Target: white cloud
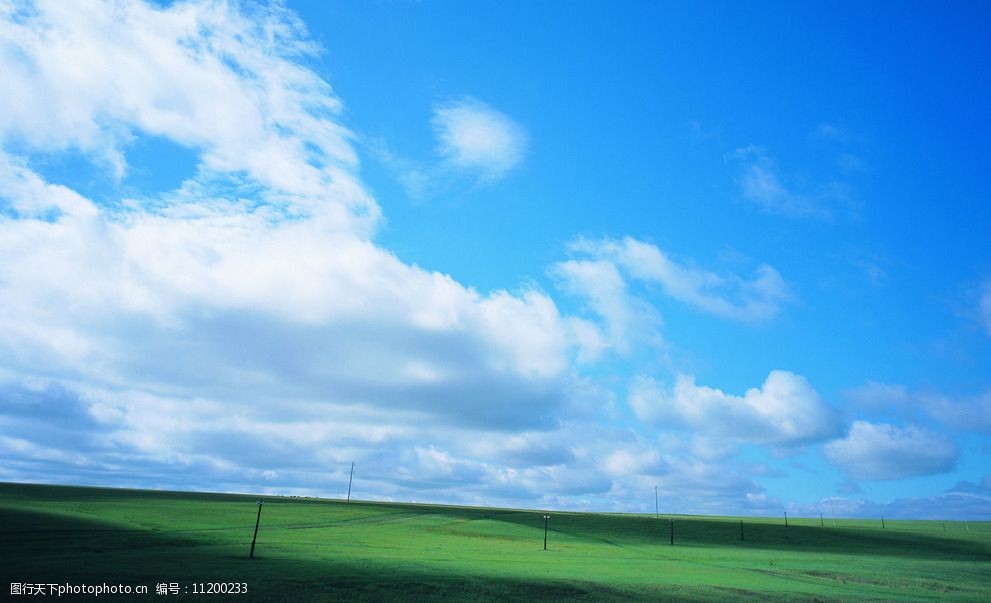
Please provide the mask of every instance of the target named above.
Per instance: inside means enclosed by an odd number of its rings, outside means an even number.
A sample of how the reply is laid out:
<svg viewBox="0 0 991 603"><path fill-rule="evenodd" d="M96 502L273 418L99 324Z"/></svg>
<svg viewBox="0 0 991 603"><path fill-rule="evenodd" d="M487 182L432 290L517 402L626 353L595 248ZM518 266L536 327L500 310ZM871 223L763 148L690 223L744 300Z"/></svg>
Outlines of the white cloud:
<svg viewBox="0 0 991 603"><path fill-rule="evenodd" d="M384 139L371 140L368 146L370 151L398 180L409 197L419 200L465 186L490 185L504 178L521 164L525 158L529 144L529 138L523 126L480 100L470 97L434 105L431 121L438 155L432 160L415 160L395 153Z"/></svg>
<svg viewBox="0 0 991 603"><path fill-rule="evenodd" d="M719 274L676 262L653 245L628 237L621 240L607 239L579 239L569 244L569 252L578 257L553 264L548 272L562 290L586 301L589 309L603 320L601 331L589 322L576 323L572 329L572 340L579 344L582 358L597 358L604 349L612 349L621 354L629 354L635 344L660 345L662 339L660 331L661 315L646 298L646 293L633 292L632 285L657 285L667 295L713 315L745 322L758 322L771 319L780 312L780 307L792 298L789 287L773 267L761 263L750 280L731 274Z"/></svg>
<svg viewBox="0 0 991 603"><path fill-rule="evenodd" d="M306 485L324 493L339 476L336 468L357 457L382 496L405 487L388 477L396 457L442 474L447 454L452 475L477 476L466 440L512 429L552 433L580 399L569 366L576 338L595 348L595 329L580 319L561 316L552 298L536 290L480 292L442 274L406 264L372 240L380 210L361 185L350 135L337 119L340 103L326 83L297 59L312 50L296 18L279 7L240 12L238 3L181 3L163 10L138 2L67 4L52 1L18 15L0 14L0 65L6 94L0 95L0 343L0 386L15 396L31 383L37 403L11 416L8 398L0 412L5 477L47 476L57 480L242 489L262 480L272 488ZM196 153L200 163L179 189L154 197L96 203L64 183L50 182L32 168L39 160L72 150L126 178L131 141L143 137L165 138ZM456 118L450 128L454 160L490 175L513 166L508 154L498 163L498 148L462 138ZM79 431L44 429L46 418L60 410L74 413ZM484 469L496 476L529 456L521 450Z"/></svg>
<svg viewBox="0 0 991 603"><path fill-rule="evenodd" d="M352 171L357 162L348 131L329 117L338 114L341 104L325 81L293 59L314 50L304 37L303 25L286 10L272 6L251 16L239 13L234 3L181 3L163 10L137 2L85 4L42 2L32 10L7 9L20 15L0 20L1 60L6 92L0 96L0 140L22 144L36 153L76 149L113 169L120 178L127 170L127 145L138 135L162 136L201 153L201 177L242 173L263 187L265 199L294 213L303 212L335 219L348 228L373 226L379 214L378 206L357 186Z"/></svg>
<svg viewBox="0 0 991 603"><path fill-rule="evenodd" d="M861 411L876 414L894 413L899 415L910 411L913 401L913 397L905 386L881 383L873 381L869 381L863 385L843 391L844 398L851 402Z"/></svg>
<svg viewBox="0 0 991 603"><path fill-rule="evenodd" d="M991 389L974 395L955 397L940 393L912 391L905 386L880 383L869 381L864 385L844 391L844 397L855 405L858 411L874 417L888 416L908 421L934 420L955 430L982 433L991 433Z"/></svg>
<svg viewBox="0 0 991 603"><path fill-rule="evenodd" d="M780 502L768 497L759 483L753 479L757 472L755 467L726 458L711 461L699 458L686 448L641 440L635 438L617 442L612 450L598 452L603 471L611 477L612 487L605 498L598 501L598 508L655 513L655 488L656 486L660 513L721 514L746 512L757 513L780 508Z"/></svg>
<svg viewBox="0 0 991 603"><path fill-rule="evenodd" d="M816 139L834 142L843 145L849 145L859 141L860 137L853 133L846 127L840 124L835 123L823 122L818 125L812 133L811 136Z"/></svg>
<svg viewBox="0 0 991 603"><path fill-rule="evenodd" d="M606 333L601 335L594 330L586 334L583 340L588 342L584 349L590 349L590 354L597 356L601 341L623 354L629 353L636 342L658 343L661 339L657 328L660 320L655 310L647 303L631 294L623 277L612 262L598 260L570 260L555 264L549 272L568 293L587 299L590 308L604 320ZM586 332L591 327L587 322L584 326Z"/></svg>
<svg viewBox="0 0 991 603"><path fill-rule="evenodd" d="M717 448L748 443L777 446L794 446L826 439L836 434L839 426L836 412L822 400L805 378L786 371L776 370L770 373L761 388L751 388L742 396L729 395L718 389L697 385L691 376L679 375L673 388L667 388L651 379L639 378L630 385L629 404L639 418L654 425L688 429Z"/></svg>
<svg viewBox="0 0 991 603"><path fill-rule="evenodd" d="M980 321L989 335L991 335L991 279L984 284L980 297L978 313Z"/></svg>
<svg viewBox="0 0 991 603"><path fill-rule="evenodd" d="M966 482L959 482L942 493L934 496L899 498L885 503L862 498L854 499L835 497L827 498L812 504L794 506L797 515L815 516L820 512L828 519L835 516L837 525L843 527L843 518L871 518L876 520L880 517L891 519L918 519L963 521L970 520L986 521L991 520L991 476L984 476L980 483ZM958 524L953 529L961 530L970 529Z"/></svg>
<svg viewBox="0 0 991 603"><path fill-rule="evenodd" d="M959 430L991 434L991 388L980 394L957 399L945 395L935 394L923 394L918 397L921 406L929 416L946 425Z"/></svg>
<svg viewBox="0 0 991 603"><path fill-rule="evenodd" d="M952 441L945 437L915 426L900 427L882 423L876 424L864 421L855 421L846 437L824 445L824 452L828 460L842 469L853 479L868 480L887 480L949 472L956 463L958 452Z"/></svg>
<svg viewBox="0 0 991 603"><path fill-rule="evenodd" d="M473 97L435 106L432 122L438 143L438 151L448 166L477 173L484 182L498 180L520 163L525 156L527 145L527 137L524 128L502 113Z"/></svg>
<svg viewBox="0 0 991 603"><path fill-rule="evenodd" d="M775 161L762 148L751 145L736 150L732 155L742 169L738 181L744 198L765 213L797 218L814 218L828 220L833 219L833 206L846 203L846 194L842 186L835 182L818 191L808 192L796 190L787 183Z"/></svg>
<svg viewBox="0 0 991 603"><path fill-rule="evenodd" d="M590 255L601 263L609 261L634 280L660 285L665 294L706 312L720 317L749 322L768 320L777 315L782 305L791 299L792 295L785 281L774 268L766 264L759 265L749 280L730 274L717 274L694 266L678 263L654 245L628 237L621 240L607 239L596 240L580 239L571 244L570 249L573 253Z"/></svg>

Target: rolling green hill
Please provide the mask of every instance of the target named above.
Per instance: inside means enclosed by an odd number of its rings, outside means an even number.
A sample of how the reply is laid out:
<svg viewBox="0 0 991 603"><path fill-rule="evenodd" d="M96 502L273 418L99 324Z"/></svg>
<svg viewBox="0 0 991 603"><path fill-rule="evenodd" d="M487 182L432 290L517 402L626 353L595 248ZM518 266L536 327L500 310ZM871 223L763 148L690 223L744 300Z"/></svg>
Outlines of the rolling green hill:
<svg viewBox="0 0 991 603"><path fill-rule="evenodd" d="M819 519L789 519L742 518L744 540L740 540L741 518L662 516L550 512L547 552L543 550L543 513L539 511L265 497L254 560L248 557L258 507L255 496L0 484L0 552L3 582L30 585L46 584L147 586L148 595L116 596L104 593L97 600L411 600L643 600L781 599L786 600L991 600L991 523L886 521L842 520L821 526ZM247 594L193 594L213 583L247 586ZM180 594L156 595L157 584L176 584ZM671 519L675 530L675 545L670 544Z"/></svg>

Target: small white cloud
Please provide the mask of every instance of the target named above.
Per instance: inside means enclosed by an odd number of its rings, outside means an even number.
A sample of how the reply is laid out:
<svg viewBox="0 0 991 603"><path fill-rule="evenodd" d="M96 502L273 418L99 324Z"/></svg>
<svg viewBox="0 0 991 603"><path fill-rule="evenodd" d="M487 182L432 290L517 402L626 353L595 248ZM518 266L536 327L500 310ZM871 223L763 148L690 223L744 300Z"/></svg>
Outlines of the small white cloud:
<svg viewBox="0 0 991 603"><path fill-rule="evenodd" d="M836 160L837 167L844 173L847 174L864 171L865 167L865 163L863 159L853 154L844 152L839 154Z"/></svg>
<svg viewBox="0 0 991 603"><path fill-rule="evenodd" d="M827 459L845 471L854 480L888 480L949 472L954 466L958 456L957 448L952 441L945 437L927 430L913 426L899 427L888 424L875 424L864 421L855 421L846 437L826 444L823 449Z"/></svg>
<svg viewBox="0 0 991 603"><path fill-rule="evenodd" d="M974 432L991 434L991 388L981 394L960 399L954 399L948 396L935 394L925 394L918 396L922 408L934 419L955 429Z"/></svg>
<svg viewBox="0 0 991 603"><path fill-rule="evenodd" d="M599 260L569 260L554 265L549 271L552 277L556 278L564 290L587 299L590 308L604 320L606 333L604 340L594 332L589 332L587 325L576 333L587 344L583 349L592 350L593 355L597 355L596 349L603 341L622 354L629 353L634 342L658 343L660 339L658 329L659 317L650 305L629 293L625 279L613 263Z"/></svg>
<svg viewBox="0 0 991 603"><path fill-rule="evenodd" d="M718 389L697 385L691 376L679 375L673 388L667 388L651 379L641 378L631 383L629 402L636 415L642 420L656 425L688 428L699 438L712 441L716 449L728 451L727 445L749 443L779 446L793 446L826 439L836 434L839 428L837 412L825 403L804 377L786 371L776 370L769 374L762 387L749 389L742 397L728 394Z"/></svg>
<svg viewBox="0 0 991 603"><path fill-rule="evenodd" d="M978 313L979 319L989 336L991 336L991 278L984 285L980 296Z"/></svg>
<svg viewBox="0 0 991 603"><path fill-rule="evenodd" d="M932 420L958 431L981 433L991 433L991 389L975 395L953 397L942 393L912 391L902 385L894 385L869 381L864 385L846 390L843 394L845 399L854 404L859 411L875 417L881 416L898 418L904 421L927 421Z"/></svg>
<svg viewBox="0 0 991 603"><path fill-rule="evenodd" d="M902 414L909 410L913 399L907 388L902 385L895 385L869 381L863 385L843 391L844 398L856 405L858 409L871 413L887 413Z"/></svg>
<svg viewBox="0 0 991 603"><path fill-rule="evenodd" d="M679 263L654 245L628 237L621 240L607 239L596 240L580 239L570 245L571 252L590 255L598 265L611 264L633 279L642 282L658 284L667 295L713 315L746 322L757 322L770 319L778 314L782 305L792 299L790 289L777 270L766 264L759 265L749 279L730 274L718 274L693 266Z"/></svg>
<svg viewBox="0 0 991 603"><path fill-rule="evenodd" d="M526 154L527 136L524 128L504 114L476 99L466 98L435 107L432 121L438 144L438 151L448 166L477 173L482 181L492 181L500 179L508 172L520 164Z"/></svg>
<svg viewBox="0 0 991 603"><path fill-rule="evenodd" d="M833 218L832 206L844 200L845 194L842 187L834 183L817 192L796 191L786 183L775 161L762 148L753 145L735 150L733 155L742 170L738 181L744 198L765 213L795 218L814 218L828 220Z"/></svg>
<svg viewBox="0 0 991 603"><path fill-rule="evenodd" d="M818 125L811 135L813 138L826 141L830 141L844 145L848 145L859 141L860 137L844 126L836 123L823 122Z"/></svg>

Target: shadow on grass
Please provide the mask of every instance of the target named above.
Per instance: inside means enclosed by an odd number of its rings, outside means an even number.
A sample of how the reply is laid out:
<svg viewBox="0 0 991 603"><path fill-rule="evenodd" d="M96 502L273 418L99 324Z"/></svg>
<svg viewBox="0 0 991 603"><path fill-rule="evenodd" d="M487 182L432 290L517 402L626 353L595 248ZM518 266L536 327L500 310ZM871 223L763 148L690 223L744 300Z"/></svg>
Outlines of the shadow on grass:
<svg viewBox="0 0 991 603"><path fill-rule="evenodd" d="M602 583L555 580L519 580L446 571L442 568L419 567L399 561L392 563L349 559L313 560L284 558L260 548L254 559L248 559L248 540L236 546L165 533L123 528L93 520L19 509L0 508L0 548L4 561L2 565L3 582L27 584L96 584L146 586L149 593L142 598L131 594L130 599L155 598L157 584L178 583L181 593L168 596L168 600L202 599L206 595L193 593L193 584L226 583L247 583L248 595L209 595L210 600L263 601L436 601L465 600L626 601L633 599L710 600L721 598L720 591L705 587L641 586L618 589ZM111 600L122 600L123 596L103 595ZM91 600L93 595L81 595L74 598Z"/></svg>

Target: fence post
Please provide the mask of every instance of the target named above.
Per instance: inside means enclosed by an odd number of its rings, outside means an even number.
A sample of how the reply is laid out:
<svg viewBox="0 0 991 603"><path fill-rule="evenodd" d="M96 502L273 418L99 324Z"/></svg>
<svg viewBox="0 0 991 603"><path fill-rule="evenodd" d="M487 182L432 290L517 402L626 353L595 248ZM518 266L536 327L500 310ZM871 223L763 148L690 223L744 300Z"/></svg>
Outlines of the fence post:
<svg viewBox="0 0 991 603"><path fill-rule="evenodd" d="M258 510L256 520L256 524L252 541L249 554L249 559L253 559L253 555L255 548L257 535L259 527L260 521L260 517L263 503L262 499L257 501Z"/></svg>

